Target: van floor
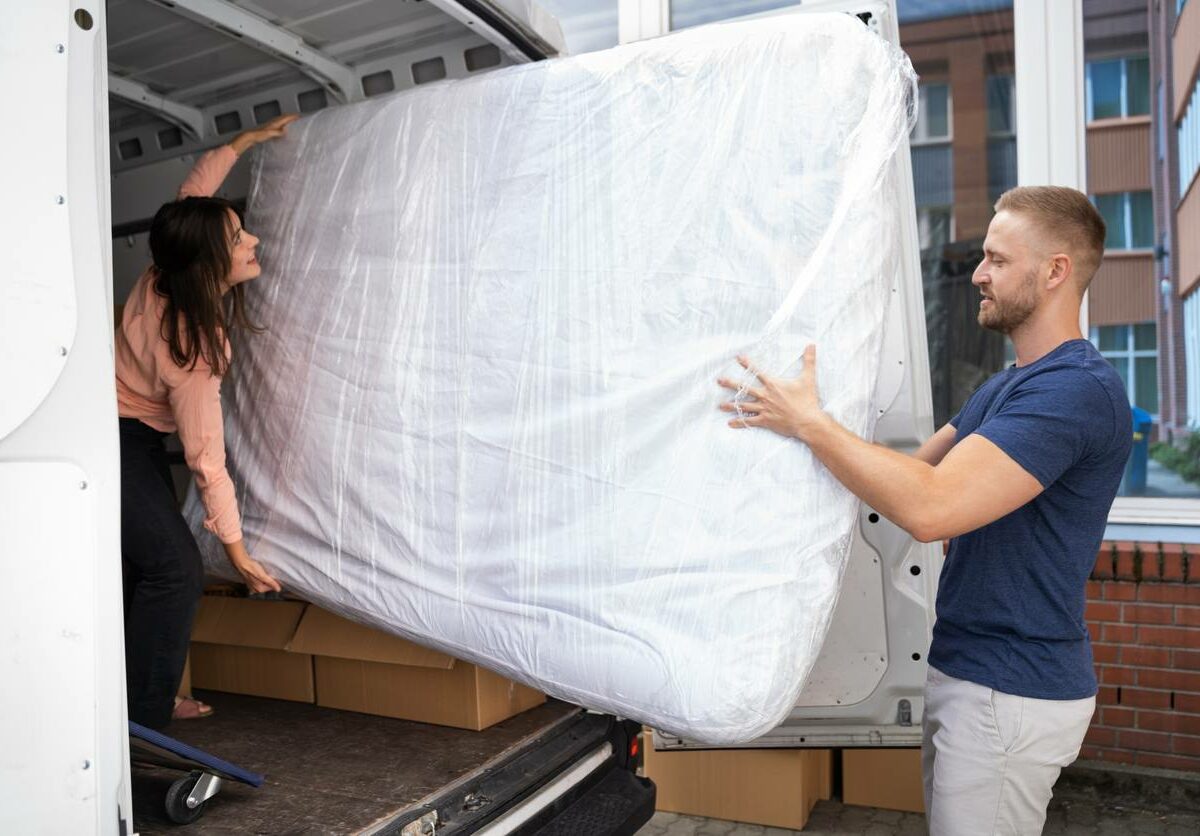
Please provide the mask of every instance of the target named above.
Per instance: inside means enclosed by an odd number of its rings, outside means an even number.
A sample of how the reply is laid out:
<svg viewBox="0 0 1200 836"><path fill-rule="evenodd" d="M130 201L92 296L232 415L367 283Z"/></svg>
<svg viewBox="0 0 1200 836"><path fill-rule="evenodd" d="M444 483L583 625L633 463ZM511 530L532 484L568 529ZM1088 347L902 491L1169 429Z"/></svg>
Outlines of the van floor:
<svg viewBox="0 0 1200 836"><path fill-rule="evenodd" d="M196 822L181 829L165 816L164 801L168 786L184 774L157 767L134 766L132 776L134 825L138 834L351 834L387 819L495 759L580 709L554 700L478 732L323 708L309 704L201 691L195 694L216 709L210 718L173 722L165 733L241 767L265 775L267 781L257 789L227 780Z"/></svg>

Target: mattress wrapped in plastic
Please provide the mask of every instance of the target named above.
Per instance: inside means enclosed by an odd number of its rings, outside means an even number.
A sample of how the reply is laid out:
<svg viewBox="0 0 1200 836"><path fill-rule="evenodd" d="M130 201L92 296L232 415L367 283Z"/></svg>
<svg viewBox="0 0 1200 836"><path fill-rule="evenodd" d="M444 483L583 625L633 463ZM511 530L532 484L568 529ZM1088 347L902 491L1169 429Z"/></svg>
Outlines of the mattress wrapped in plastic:
<svg viewBox="0 0 1200 836"><path fill-rule="evenodd" d="M908 130L915 79L906 58L850 15L798 15L701 28L600 53L510 68L316 113L261 150L245 225L261 238L262 275L248 288L251 311L266 332L235 339L234 367L224 383L226 437L249 549L292 592L349 617L477 663L564 699L712 744L749 740L787 716L823 643L856 524L857 504L800 443L768 432L728 428L716 377L742 374L734 355L747 351L769 371L795 373L805 344L816 342L822 399L833 416L858 434L872 435L885 314L899 263L900 206L894 158ZM200 530L198 502L189 507L211 571L232 576L217 541Z"/></svg>

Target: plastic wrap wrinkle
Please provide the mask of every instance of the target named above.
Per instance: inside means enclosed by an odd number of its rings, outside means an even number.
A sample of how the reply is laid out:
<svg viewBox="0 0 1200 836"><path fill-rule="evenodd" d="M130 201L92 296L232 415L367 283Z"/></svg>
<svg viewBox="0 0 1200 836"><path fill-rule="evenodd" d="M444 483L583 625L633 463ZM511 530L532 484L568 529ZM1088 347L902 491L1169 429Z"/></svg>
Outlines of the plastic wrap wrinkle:
<svg viewBox="0 0 1200 836"><path fill-rule="evenodd" d="M509 68L318 113L293 126L287 139L265 146L255 168L247 227L261 237L262 276L248 287L251 312L267 332L238 338L225 392L227 447L250 549L291 591L336 612L479 664L562 698L710 744L742 742L767 732L787 716L824 641L856 523L857 501L798 443L761 430L728 429L715 377L742 373L731 358L747 350L770 372L795 372L805 344L816 342L822 399L832 415L859 435L872 435L886 309L898 268L901 216L893 161L908 132L914 77L905 57L848 15L793 15L701 28L600 53ZM217 541L202 535L209 570L231 577ZM192 498L189 516L198 526L202 509Z"/></svg>

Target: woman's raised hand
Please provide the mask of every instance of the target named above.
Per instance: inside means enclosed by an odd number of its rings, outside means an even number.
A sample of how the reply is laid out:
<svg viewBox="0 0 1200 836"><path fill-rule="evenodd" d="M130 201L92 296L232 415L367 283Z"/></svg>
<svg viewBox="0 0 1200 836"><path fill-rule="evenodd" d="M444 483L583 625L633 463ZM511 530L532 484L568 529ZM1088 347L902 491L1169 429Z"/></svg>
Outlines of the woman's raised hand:
<svg viewBox="0 0 1200 836"><path fill-rule="evenodd" d="M283 114L255 128L241 132L229 143L239 156L253 146L285 135L288 126L299 118L299 114Z"/></svg>

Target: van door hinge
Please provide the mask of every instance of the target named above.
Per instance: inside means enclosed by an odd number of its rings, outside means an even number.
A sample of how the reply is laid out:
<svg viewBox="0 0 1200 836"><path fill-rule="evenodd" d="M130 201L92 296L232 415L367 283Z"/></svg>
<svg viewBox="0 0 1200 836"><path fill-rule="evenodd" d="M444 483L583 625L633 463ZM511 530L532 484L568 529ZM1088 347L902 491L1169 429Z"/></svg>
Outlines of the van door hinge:
<svg viewBox="0 0 1200 836"><path fill-rule="evenodd" d="M910 700L903 699L898 702L897 720L897 724L901 726L912 726L912 713Z"/></svg>

